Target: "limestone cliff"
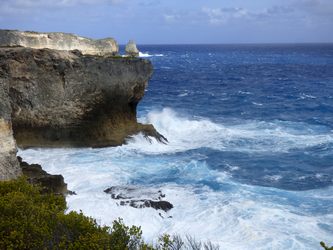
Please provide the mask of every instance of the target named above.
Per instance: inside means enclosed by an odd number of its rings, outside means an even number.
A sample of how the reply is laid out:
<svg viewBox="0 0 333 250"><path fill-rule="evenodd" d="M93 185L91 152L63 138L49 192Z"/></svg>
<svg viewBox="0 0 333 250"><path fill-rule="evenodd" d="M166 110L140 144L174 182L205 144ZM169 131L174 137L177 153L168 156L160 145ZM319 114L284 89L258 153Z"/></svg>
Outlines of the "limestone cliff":
<svg viewBox="0 0 333 250"><path fill-rule="evenodd" d="M136 106L143 96L146 87L153 71L150 61L138 58L113 56L85 55L78 50L69 51L65 50L43 49L37 49L18 46L0 47L0 156L0 175L2 179L12 178L20 174L16 157L15 137L18 147L91 147L114 146L123 144L128 136L141 132L146 136L153 136L161 141L167 140L156 131L152 125L145 125L137 123L136 114ZM5 36L1 41L7 40Z"/></svg>
<svg viewBox="0 0 333 250"><path fill-rule="evenodd" d="M47 48L52 49L69 51L70 50L79 50L82 54L97 55L105 56L106 55L114 55L118 54L119 47L116 41L112 38L108 38L96 40L78 36L73 34L57 32L43 33L32 32L26 31L24 32L16 30L0 30L0 46L2 47L19 46L32 48L39 49Z"/></svg>
<svg viewBox="0 0 333 250"><path fill-rule="evenodd" d="M22 147L39 146L111 146L123 144L127 136L142 131L152 134L156 133L152 127L138 124L136 118L136 107L143 95L149 79L153 71L152 65L149 61L138 58L129 58L84 56L79 52L61 51L46 49L17 48L0 48L0 74L3 80L9 87L9 93L12 110L12 125L17 144Z"/></svg>
<svg viewBox="0 0 333 250"><path fill-rule="evenodd" d="M5 180L14 178L22 173L21 172L18 161L16 157L16 147L12 132L11 123L11 109L9 100L8 95L8 86L4 84L4 80L0 78L0 180Z"/></svg>

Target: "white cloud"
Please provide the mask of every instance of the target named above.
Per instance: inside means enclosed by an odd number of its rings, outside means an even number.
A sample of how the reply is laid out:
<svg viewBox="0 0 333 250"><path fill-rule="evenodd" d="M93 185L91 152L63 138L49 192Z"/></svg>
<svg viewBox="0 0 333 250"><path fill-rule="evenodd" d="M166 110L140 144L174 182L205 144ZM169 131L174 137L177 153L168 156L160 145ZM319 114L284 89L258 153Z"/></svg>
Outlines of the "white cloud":
<svg viewBox="0 0 333 250"><path fill-rule="evenodd" d="M29 9L33 8L62 7L67 7L81 5L98 5L105 4L112 5L121 3L124 0L5 0L0 3L0 7L5 7L11 9Z"/></svg>
<svg viewBox="0 0 333 250"><path fill-rule="evenodd" d="M323 17L328 17L333 18L333 1L331 0L296 0L293 5L295 8L299 10L308 12L308 13Z"/></svg>
<svg viewBox="0 0 333 250"><path fill-rule="evenodd" d="M165 22L170 23L176 22L175 21L179 18L175 15L169 14L164 14L163 17L165 21Z"/></svg>
<svg viewBox="0 0 333 250"><path fill-rule="evenodd" d="M207 15L211 24L223 24L227 23L230 19L246 18L249 14L247 10L243 8L214 8L202 7L202 12Z"/></svg>

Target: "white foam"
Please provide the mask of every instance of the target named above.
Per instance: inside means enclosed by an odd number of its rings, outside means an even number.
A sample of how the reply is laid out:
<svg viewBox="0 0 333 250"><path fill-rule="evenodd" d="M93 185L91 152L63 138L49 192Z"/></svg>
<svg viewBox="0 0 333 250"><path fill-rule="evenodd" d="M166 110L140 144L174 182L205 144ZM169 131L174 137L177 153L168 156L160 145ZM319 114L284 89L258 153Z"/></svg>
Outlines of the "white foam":
<svg viewBox="0 0 333 250"><path fill-rule="evenodd" d="M328 242L332 234L322 227L333 228L333 214L312 214L301 209L308 207L308 202L313 202L312 206L318 203L318 210L323 202L332 199L333 188L300 192L290 192L261 187L251 186L234 183L228 174L212 170L206 164L204 156L189 154L187 158L172 157L173 153L206 146L214 149L252 152L283 151L295 148L303 148L333 141L331 132L321 133L310 127L300 129L305 124L276 122L244 121L235 125L220 124L201 117L191 118L183 116L167 108L160 111L151 112L145 117L140 118L144 122L153 123L157 130L168 138L169 142L166 146L153 140L151 144L141 135L134 136L129 144L119 147L95 149L30 149L18 152L29 163L41 163L46 171L64 176L70 190L76 191L77 195L67 197L69 210L82 210L85 214L95 217L99 223L109 225L118 217L122 217L127 225L141 225L144 236L149 242L164 233L188 234L200 240L210 240L221 245L221 249L316 249L320 240ZM173 204L174 208L167 213L157 211L151 208L141 209L121 206L107 194L102 191L111 186L123 186L128 184L161 190L166 195L165 199ZM200 182L216 183L222 187L215 191ZM279 174L265 177L271 181L279 181ZM298 201L296 206L288 205L287 200ZM229 170L238 170L239 166L229 166Z"/></svg>
<svg viewBox="0 0 333 250"><path fill-rule="evenodd" d="M150 54L147 52L143 53L145 52L139 52L139 57L161 57L165 55L162 54Z"/></svg>
<svg viewBox="0 0 333 250"><path fill-rule="evenodd" d="M168 145L161 144L152 139L152 145L141 135L134 136L130 143L127 147L147 153L170 153L205 147L223 151L223 150L245 152L286 152L293 149L302 149L333 142L333 136L332 132L318 132L314 129L305 125L296 123L286 122L240 121L240 124L227 125L215 123L205 118L189 118L185 116L181 116L168 107L162 110L149 112L147 116L140 119L143 122L153 124L158 131L166 137L169 141Z"/></svg>
<svg viewBox="0 0 333 250"><path fill-rule="evenodd" d="M263 106L263 104L262 103L252 102L253 105L259 106Z"/></svg>
<svg viewBox="0 0 333 250"><path fill-rule="evenodd" d="M67 197L69 210L83 211L86 215L93 216L101 224L111 225L112 221L120 217L129 225L141 225L145 240L152 241L163 233L187 235L193 236L200 240L209 240L220 245L222 249L316 249L320 240L326 241L330 240L331 234L321 228L319 224L333 225L333 215L317 215L305 214L301 211L295 211L295 207L279 204L279 196L284 195L281 199L287 198L289 194L276 193L276 201L274 196L261 194L261 190L275 192L273 189L236 184L231 181L227 175L211 170L204 164L191 164L180 166L169 161L164 162L162 158L155 162L150 162L152 158L130 152L121 147L98 149L30 149L18 152L24 159L30 162L40 162L48 172L63 174L70 190L76 191L77 195ZM126 185L141 177L145 181L142 185L161 190L166 195L165 199L173 204L174 208L167 213L155 210L151 208L139 209L121 206L102 190L115 185ZM205 186L186 184L181 185L173 183L161 182L155 185L148 184L165 173L180 169L179 175L186 179L208 179L213 177L223 185L229 185L231 190L214 191ZM326 190L317 190L309 192L288 192L292 195L296 195L299 199L310 200L317 195L321 197L323 193L330 194L329 198L333 192L332 188Z"/></svg>

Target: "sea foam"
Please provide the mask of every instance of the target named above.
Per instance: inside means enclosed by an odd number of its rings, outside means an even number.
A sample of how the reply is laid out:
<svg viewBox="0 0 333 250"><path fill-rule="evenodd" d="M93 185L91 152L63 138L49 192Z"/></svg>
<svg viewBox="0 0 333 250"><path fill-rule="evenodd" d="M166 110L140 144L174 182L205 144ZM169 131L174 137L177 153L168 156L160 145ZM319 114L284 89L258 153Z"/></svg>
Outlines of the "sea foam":
<svg viewBox="0 0 333 250"><path fill-rule="evenodd" d="M120 216L129 225L141 225L146 240L153 241L163 233L195 236L197 240L209 240L220 245L224 249L316 249L320 240L329 241L331 236L333 221L331 202L333 191L332 187L306 191L289 191L266 187L247 185L236 182L228 172L214 170L206 161L207 156L190 150L204 147L222 150L229 150L250 152L287 151L296 148L304 148L324 143L332 143L332 134L328 131L322 131L310 126L299 131L300 124L277 122L246 121L231 125L217 123L205 118L193 118L181 115L170 108L151 112L139 120L154 124L158 131L168 138L169 143L165 145L155 141L149 142L141 135L135 135L125 146L95 149L34 149L20 150L18 154L31 163L39 163L50 173L63 175L70 189L78 194L67 197L69 210L82 210L85 214L95 217L100 224L109 225ZM174 208L167 213L150 208L140 209L121 206L107 194L103 192L107 187L133 185L140 187L160 189L166 195L165 199L173 204ZM273 182L278 181L281 177L276 175L266 177ZM232 172L240 170L238 166L229 166Z"/></svg>

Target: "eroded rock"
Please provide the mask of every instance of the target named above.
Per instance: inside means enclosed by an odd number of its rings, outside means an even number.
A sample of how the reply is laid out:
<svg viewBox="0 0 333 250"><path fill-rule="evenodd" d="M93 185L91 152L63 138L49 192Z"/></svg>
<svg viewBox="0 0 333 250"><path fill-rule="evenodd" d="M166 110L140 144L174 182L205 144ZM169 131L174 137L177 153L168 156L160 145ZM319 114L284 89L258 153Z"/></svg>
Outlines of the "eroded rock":
<svg viewBox="0 0 333 250"><path fill-rule="evenodd" d="M116 41L112 38L108 38L97 40L92 39L78 36L74 34L57 32L44 33L27 31L9 30L0 30L0 46L5 47L19 46L32 48L39 49L47 48L57 50L63 50L67 51L74 50L79 50L82 54L91 55L97 55L101 56L116 55L119 51L119 47Z"/></svg>
<svg viewBox="0 0 333 250"><path fill-rule="evenodd" d="M134 57L139 56L139 50L138 50L136 45L134 41L132 40L130 40L127 44L125 48L126 54L129 56Z"/></svg>
<svg viewBox="0 0 333 250"><path fill-rule="evenodd" d="M22 147L87 146L91 147L114 146L123 144L128 136L141 132L162 138L151 125L138 124L136 118L136 106L143 96L150 77L153 71L150 61L138 58L121 58L86 56L78 52L60 51L45 49L18 48L0 48L0 75L9 87L9 93L12 109L12 125L18 146Z"/></svg>
<svg viewBox="0 0 333 250"><path fill-rule="evenodd" d="M50 192L58 194L64 194L73 193L67 190L67 185L64 181L64 179L62 175L52 175L48 173L42 169L41 165L37 164L27 164L29 163L23 161L21 157L17 157L20 163L20 166L24 175L28 177L28 181L33 184L38 184L42 187L44 192Z"/></svg>
<svg viewBox="0 0 333 250"><path fill-rule="evenodd" d="M157 190L153 188L144 187L136 186L113 186L103 191L111 195L111 199L119 200L119 205L123 206L127 205L136 208L147 208L149 207L167 212L173 208L173 204L163 199L166 197L161 190Z"/></svg>
<svg viewBox="0 0 333 250"><path fill-rule="evenodd" d="M9 100L8 91L8 86L4 80L0 78L0 180L8 180L16 178L22 174L18 161L16 157L16 146L15 141L13 135L11 123L11 108Z"/></svg>

